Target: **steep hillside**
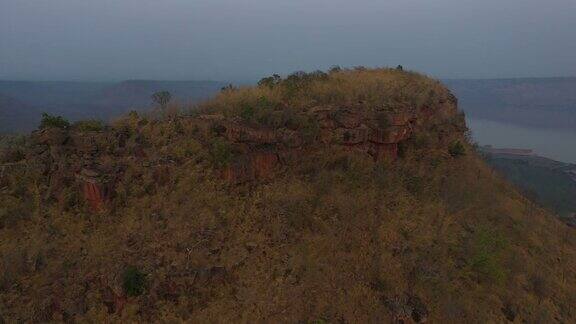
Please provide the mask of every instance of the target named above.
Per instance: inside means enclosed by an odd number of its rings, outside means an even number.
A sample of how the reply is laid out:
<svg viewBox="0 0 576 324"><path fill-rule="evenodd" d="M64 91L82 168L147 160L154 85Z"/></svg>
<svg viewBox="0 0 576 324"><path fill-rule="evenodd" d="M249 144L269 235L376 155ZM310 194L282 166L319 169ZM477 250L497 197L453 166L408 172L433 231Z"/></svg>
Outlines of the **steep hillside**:
<svg viewBox="0 0 576 324"><path fill-rule="evenodd" d="M576 129L576 78L521 78L517 79L458 80L445 80L446 85L451 89L460 100L461 108L471 117L505 122L520 125L553 128L561 128Z"/></svg>
<svg viewBox="0 0 576 324"><path fill-rule="evenodd" d="M230 88L199 106L195 116L144 117L133 113L104 130L92 131L77 127L63 129L50 127L34 132L24 144L4 150L0 180L0 314L6 322L86 321L99 322L198 322L343 323L396 322L401 323L574 322L576 318L576 237L573 230L526 199L511 186L496 176L469 147L463 115L458 111L455 97L438 82L418 74L388 69L369 70L357 69L266 78L256 88Z"/></svg>

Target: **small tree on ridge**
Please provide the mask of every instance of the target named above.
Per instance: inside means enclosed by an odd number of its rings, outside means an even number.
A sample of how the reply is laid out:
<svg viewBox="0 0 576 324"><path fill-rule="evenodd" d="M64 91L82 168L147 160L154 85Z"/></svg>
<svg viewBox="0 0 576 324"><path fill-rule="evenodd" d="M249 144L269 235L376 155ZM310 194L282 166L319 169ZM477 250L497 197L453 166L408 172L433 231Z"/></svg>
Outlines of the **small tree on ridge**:
<svg viewBox="0 0 576 324"><path fill-rule="evenodd" d="M160 91L155 93L151 96L151 97L153 101L157 104L164 110L170 101L172 97L169 91Z"/></svg>

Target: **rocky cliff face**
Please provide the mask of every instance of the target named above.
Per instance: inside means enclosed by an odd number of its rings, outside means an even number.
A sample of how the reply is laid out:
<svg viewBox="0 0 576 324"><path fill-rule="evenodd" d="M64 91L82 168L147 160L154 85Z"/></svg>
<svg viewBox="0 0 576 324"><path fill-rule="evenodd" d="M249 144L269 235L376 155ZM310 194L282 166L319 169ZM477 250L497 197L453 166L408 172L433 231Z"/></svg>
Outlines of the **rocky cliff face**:
<svg viewBox="0 0 576 324"><path fill-rule="evenodd" d="M178 117L165 122L182 130L178 137L192 136L208 147L213 139L222 139L231 157L218 167L221 177L230 183L235 184L271 179L276 171L307 152L324 147L333 147L350 152L369 155L376 161L397 160L399 146L410 139L415 133L422 132L427 128L458 117L455 98L439 102L435 109L428 106L416 107L397 107L393 112L366 107L363 103L350 107L320 106L301 112L300 116L312 122L304 129L283 127L276 129L244 123L237 118L226 118L222 115L202 115L195 117ZM34 132L27 160L39 165L50 180L44 196L60 199L64 191L72 187L76 188L92 211L96 212L106 210L108 203L115 195L115 181L120 178L129 163L136 163L155 168L154 177L160 180L170 171L165 166L171 164L169 157L159 158L154 152L146 154L151 148L137 138L127 143L129 135L125 129L110 129L102 131L81 132L72 130L46 129Z"/></svg>
<svg viewBox="0 0 576 324"><path fill-rule="evenodd" d="M223 177L233 183L238 183L271 177L274 169L283 164L292 156L307 150L325 146L338 147L345 150L370 155L376 162L386 159L397 160L399 146L419 130L423 132L426 127L445 122L450 119L458 118L456 97L450 96L448 100L442 100L435 109L428 106L414 107L399 107L393 112L368 108L360 103L355 107L318 106L301 113L313 123L312 129L291 129L287 128L273 129L248 125L238 120L227 120L221 115L204 115L194 118L185 118L182 122L188 127L198 127L206 136L215 135L223 138L233 146L233 150L239 153L222 171Z"/></svg>
<svg viewBox="0 0 576 324"><path fill-rule="evenodd" d="M46 199L53 199L61 201L72 192L81 196L94 212L103 211L114 193L114 181L127 155L123 153L123 133L110 130L98 132L78 132L54 128L50 128L34 132L31 137L25 160L18 163L32 170L39 171L48 180L42 196Z"/></svg>

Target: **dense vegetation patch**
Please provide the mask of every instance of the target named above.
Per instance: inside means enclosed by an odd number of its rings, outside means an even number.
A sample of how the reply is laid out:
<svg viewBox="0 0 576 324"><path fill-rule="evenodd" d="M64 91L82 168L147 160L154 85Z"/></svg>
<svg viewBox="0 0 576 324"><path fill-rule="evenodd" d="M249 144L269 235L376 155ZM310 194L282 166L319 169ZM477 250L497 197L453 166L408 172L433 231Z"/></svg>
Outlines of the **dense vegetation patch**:
<svg viewBox="0 0 576 324"><path fill-rule="evenodd" d="M66 129L70 127L70 122L63 117L61 116L57 116L51 115L47 113L43 113L41 121L39 127L41 129L51 128L55 128Z"/></svg>
<svg viewBox="0 0 576 324"><path fill-rule="evenodd" d="M125 271L123 275L123 287L124 291L127 296L138 296L144 293L145 289L146 281L146 277L144 273L143 273L137 268L133 266L129 266Z"/></svg>

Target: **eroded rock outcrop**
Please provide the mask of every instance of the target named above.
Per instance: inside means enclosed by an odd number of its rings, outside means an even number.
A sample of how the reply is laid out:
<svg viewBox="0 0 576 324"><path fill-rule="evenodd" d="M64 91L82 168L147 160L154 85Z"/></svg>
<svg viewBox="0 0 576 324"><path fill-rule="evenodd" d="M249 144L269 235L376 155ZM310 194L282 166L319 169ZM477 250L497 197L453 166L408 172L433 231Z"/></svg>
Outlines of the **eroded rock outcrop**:
<svg viewBox="0 0 576 324"><path fill-rule="evenodd" d="M369 155L376 161L397 159L400 145L425 127L454 117L457 111L455 98L448 97L439 103L417 107L399 105L394 110L370 107L362 103L350 106L332 106L326 105L300 110L284 107L285 111L270 111L289 118L292 122L281 122L273 126L246 121L238 117L225 117L219 114L203 115L192 117L176 117L166 121L152 121L136 118L129 127L107 128L101 131L79 131L72 129L49 128L34 132L26 161L35 165L49 179L43 194L44 199L54 199L65 205L71 189L75 188L91 211L98 212L106 210L115 196L117 183L129 165L139 165L148 170L134 173L129 176L137 177L150 176L153 182L151 187L169 184L175 162L170 155L162 152L149 143L155 141L155 132L160 130L173 132L172 137L159 149L173 150L172 139L177 142L189 137L194 139L209 152L215 140L223 142L229 152L224 152L226 160L215 164L223 179L232 184L237 184L271 179L280 168L295 161L312 150L335 147L345 151ZM0 180L5 172L3 166L0 170ZM147 127L151 133L141 130Z"/></svg>
<svg viewBox="0 0 576 324"><path fill-rule="evenodd" d="M417 108L409 107L392 111L381 109L368 109L361 105L357 107L342 107L322 106L299 112L301 118L311 121L307 129L281 127L275 129L250 125L238 120L229 120L220 115L204 115L194 118L190 118L185 121L205 134L211 133L226 140L237 153L232 162L221 170L223 178L233 183L240 183L248 181L269 178L277 167L284 162L282 156L296 154L303 149L316 146L335 146L343 149L371 155L377 162L386 159L394 160L398 158L399 145L410 138L417 129L435 120L444 120L453 117L457 111L455 99L442 101L439 109L434 110L429 105Z"/></svg>
<svg viewBox="0 0 576 324"><path fill-rule="evenodd" d="M105 210L107 203L111 197L111 178L114 178L110 166L102 166L103 160L118 147L118 133L110 131L88 132L74 132L69 130L54 128L38 130L32 134L30 153L28 160L32 162L48 176L49 182L43 194L45 199L54 199L61 201L67 192L75 187L80 191L80 195L92 211L97 212Z"/></svg>
<svg viewBox="0 0 576 324"><path fill-rule="evenodd" d="M87 201L92 211L101 211L105 210L110 197L110 191L107 183L103 180L101 175L97 171L89 169L82 169L82 170L77 176L77 177L81 183L81 188L84 199Z"/></svg>

